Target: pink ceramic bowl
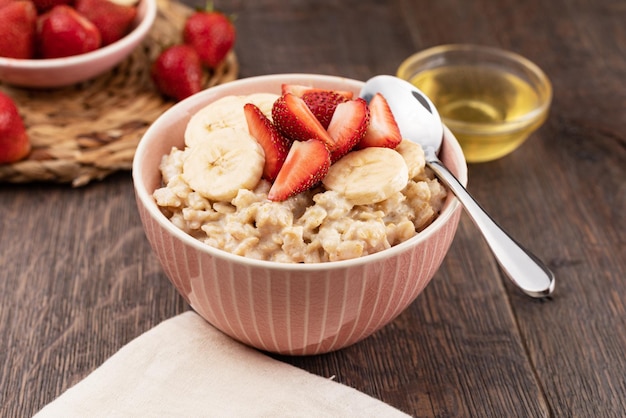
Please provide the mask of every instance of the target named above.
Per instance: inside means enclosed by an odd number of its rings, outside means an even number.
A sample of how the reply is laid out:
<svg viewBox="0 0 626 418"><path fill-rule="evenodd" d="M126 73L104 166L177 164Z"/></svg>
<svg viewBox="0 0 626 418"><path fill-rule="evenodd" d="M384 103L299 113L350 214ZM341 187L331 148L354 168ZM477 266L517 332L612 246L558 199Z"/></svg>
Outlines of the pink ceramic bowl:
<svg viewBox="0 0 626 418"><path fill-rule="evenodd" d="M307 84L323 88L351 90L358 94L363 82L332 76L297 74L283 74L243 79L208 89L177 104L163 114L148 130L139 143L133 163L133 178L139 212L149 241L168 277L195 311L216 327L237 340L262 350L292 355L306 355L323 353L349 346L370 335L391 321L407 307L427 285L439 267L454 237L462 209L456 198L449 194L442 213L432 224L414 238L384 251L353 260L313 264L287 264L249 259L222 251L201 243L173 225L160 211L151 194L162 183L158 166L162 156L170 152L172 146L184 147L183 133L190 116L207 104L226 95L239 95L260 92L280 92L281 83ZM447 128L442 153L443 162L465 183L467 178L466 164L460 146Z"/></svg>
<svg viewBox="0 0 626 418"><path fill-rule="evenodd" d="M119 63L133 51L147 35L155 20L157 11L156 0L139 0L138 11L133 30L123 38L118 41L89 53L62 58L48 59L17 59L0 57L0 81L16 86L36 88L50 88L66 86L88 80L109 70Z"/></svg>

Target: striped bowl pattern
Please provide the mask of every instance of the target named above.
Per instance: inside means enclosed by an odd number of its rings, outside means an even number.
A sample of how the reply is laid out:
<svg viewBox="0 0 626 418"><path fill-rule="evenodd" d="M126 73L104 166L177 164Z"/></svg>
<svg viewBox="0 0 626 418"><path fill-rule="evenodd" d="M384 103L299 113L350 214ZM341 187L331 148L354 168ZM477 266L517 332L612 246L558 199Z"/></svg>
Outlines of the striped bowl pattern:
<svg viewBox="0 0 626 418"><path fill-rule="evenodd" d="M427 285L441 264L454 237L462 209L455 197L449 196L441 215L428 227L414 238L385 251L353 260L314 264L285 264L249 259L212 248L192 238L177 228L160 212L150 194L161 183L158 168L161 157L174 146L182 146L184 128L189 117L204 105L224 95L271 91L280 92L280 83L311 84L321 87L359 91L362 82L337 77L301 74L284 74L243 79L206 90L176 105L166 112L150 127L139 144L133 165L133 176L138 208L147 238L169 279L194 310L211 324L236 340L265 351L291 355L313 355L337 350L362 340L387 324L403 311ZM467 173L462 151L450 131L446 129L441 160L466 184Z"/></svg>

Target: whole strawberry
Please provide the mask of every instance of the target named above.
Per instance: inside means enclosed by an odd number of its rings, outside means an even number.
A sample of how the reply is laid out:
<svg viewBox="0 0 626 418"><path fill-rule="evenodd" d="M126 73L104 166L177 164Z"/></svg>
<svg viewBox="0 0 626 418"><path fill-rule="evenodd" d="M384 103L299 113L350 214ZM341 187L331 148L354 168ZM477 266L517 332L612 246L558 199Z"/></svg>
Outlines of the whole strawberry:
<svg viewBox="0 0 626 418"><path fill-rule="evenodd" d="M214 11L210 5L205 11L198 11L191 15L186 21L183 30L183 38L185 43L194 47L198 53L203 64L210 68L214 68L220 64L234 45L236 37L236 30L231 20L221 12Z"/></svg>
<svg viewBox="0 0 626 418"><path fill-rule="evenodd" d="M40 16L40 20L38 24L37 41L37 49L40 57L45 58L57 58L81 54L98 49L101 45L101 38L100 33L96 27L87 19L81 15L72 7L65 5L59 5L54 7L48 12Z"/></svg>
<svg viewBox="0 0 626 418"><path fill-rule="evenodd" d="M100 32L102 40L102 46L108 45L122 38L128 33L137 14L136 7L119 4L113 2L109 0L76 0L74 4L75 9L94 24Z"/></svg>
<svg viewBox="0 0 626 418"><path fill-rule="evenodd" d="M189 45L179 44L165 49L157 58L153 64L151 70L151 74L153 81L160 92L166 96L179 101L200 91L202 87L202 65L199 57L195 49Z"/></svg>
<svg viewBox="0 0 626 418"><path fill-rule="evenodd" d="M41 14L51 9L55 6L62 4L66 4L70 5L74 0L29 0L32 1L37 9L38 13Z"/></svg>
<svg viewBox="0 0 626 418"><path fill-rule="evenodd" d="M34 57L34 51L37 15L36 9L32 2L28 1L14 1L0 8L0 56L5 57L23 59L29 59Z"/></svg>
<svg viewBox="0 0 626 418"><path fill-rule="evenodd" d="M20 160L26 157L30 151L31 147L25 128L23 121L13 100L7 95L0 92L0 163L12 163Z"/></svg>

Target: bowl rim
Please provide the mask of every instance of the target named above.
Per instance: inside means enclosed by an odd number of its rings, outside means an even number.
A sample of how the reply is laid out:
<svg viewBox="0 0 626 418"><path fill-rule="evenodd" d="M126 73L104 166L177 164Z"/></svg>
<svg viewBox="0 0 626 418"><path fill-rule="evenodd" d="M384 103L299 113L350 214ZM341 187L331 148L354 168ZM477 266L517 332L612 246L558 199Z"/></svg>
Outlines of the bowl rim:
<svg viewBox="0 0 626 418"><path fill-rule="evenodd" d="M23 59L4 57L0 57L0 66L25 69L56 69L68 66L78 65L104 58L113 53L131 46L149 31L155 21L158 9L157 4L157 0L139 0L137 7L141 7L145 8L144 16L132 30L122 38L115 42L92 51L81 54L58 58L40 59Z"/></svg>
<svg viewBox="0 0 626 418"><path fill-rule="evenodd" d="M466 43L452 43L428 47L409 56L401 62L396 71L396 76L408 81L418 72L409 73L409 69L418 60L433 60L436 56L445 54L447 52L477 52L490 55L519 65L534 75L538 81L537 86L530 86L536 91L544 90L543 94L538 92L540 102L537 106L527 113L509 121L493 123L472 123L444 117L441 118L457 132L463 132L474 133L477 129L483 131L485 135L494 135L506 132L513 132L521 130L545 118L553 101L553 86L548 76L539 66L529 59L515 52L492 46ZM431 68L427 66L423 70Z"/></svg>
<svg viewBox="0 0 626 418"><path fill-rule="evenodd" d="M244 86L261 82L295 82L304 80L334 82L341 82L357 90L364 82L358 80L336 76L301 73L286 73L248 77L206 89L176 104L164 112L148 129L140 140L133 159L132 170L133 185L137 199L151 218L168 232L188 246L214 257L241 265L272 270L321 271L343 269L385 260L407 250L436 233L460 208L460 201L449 191L443 210L432 223L413 237L392 247L375 253L353 259L315 263L286 263L255 259L235 254L213 247L198 240L177 227L161 212L142 179L142 173L146 166L142 158L148 147L148 141L144 139L158 132L161 125L168 123L168 117L177 112L184 114L184 109L189 109L202 103L208 104L213 96L237 86ZM458 178L462 184L467 184L467 166L460 145L450 130L444 125L444 141L462 161Z"/></svg>

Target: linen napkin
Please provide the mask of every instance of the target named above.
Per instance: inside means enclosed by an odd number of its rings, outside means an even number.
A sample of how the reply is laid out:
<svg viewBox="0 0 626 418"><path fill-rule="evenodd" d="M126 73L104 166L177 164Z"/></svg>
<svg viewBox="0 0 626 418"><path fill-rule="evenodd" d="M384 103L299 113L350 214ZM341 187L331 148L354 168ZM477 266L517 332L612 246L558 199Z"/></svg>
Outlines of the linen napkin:
<svg viewBox="0 0 626 418"><path fill-rule="evenodd" d="M56 417L283 417L408 417L404 413L378 400L347 386L313 374L277 360L235 341L210 325L194 312L189 311L163 322L127 344L83 380L68 390L36 414L37 418Z"/></svg>

